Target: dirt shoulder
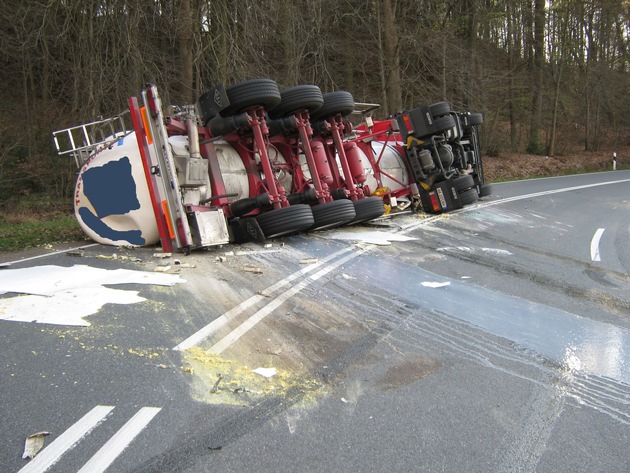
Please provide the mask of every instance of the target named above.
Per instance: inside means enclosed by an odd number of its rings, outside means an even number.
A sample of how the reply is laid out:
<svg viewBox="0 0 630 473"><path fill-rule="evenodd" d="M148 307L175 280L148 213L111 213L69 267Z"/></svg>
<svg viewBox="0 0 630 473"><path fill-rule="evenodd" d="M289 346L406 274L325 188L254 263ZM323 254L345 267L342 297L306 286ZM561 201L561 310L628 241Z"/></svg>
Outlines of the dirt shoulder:
<svg viewBox="0 0 630 473"><path fill-rule="evenodd" d="M552 157L518 153L511 154L503 153L499 157L483 156L483 164L485 177L488 182L492 182L523 179L533 177L545 177L581 173L613 170L613 150L608 150L594 152L588 151L578 151L568 154ZM617 169L630 169L630 147L625 147L617 150Z"/></svg>

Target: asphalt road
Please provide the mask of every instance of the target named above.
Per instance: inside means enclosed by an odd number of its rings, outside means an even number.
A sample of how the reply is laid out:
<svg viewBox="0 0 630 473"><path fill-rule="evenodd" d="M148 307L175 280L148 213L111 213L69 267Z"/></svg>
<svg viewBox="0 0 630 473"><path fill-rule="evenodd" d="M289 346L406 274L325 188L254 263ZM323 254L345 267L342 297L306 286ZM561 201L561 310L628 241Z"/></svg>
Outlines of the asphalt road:
<svg viewBox="0 0 630 473"><path fill-rule="evenodd" d="M156 257L154 249L120 249L94 245L68 253L65 248L24 259L18 254L0 273L0 318L0 398L3 440L0 444L1 472L168 472L417 471L630 472L630 240L630 171L606 173L496 184L492 198L451 214L423 219L416 215L401 215L378 224L289 237L265 245L232 245L186 256ZM33 460L22 459L26 436L46 430L45 447ZM159 265L171 266L164 272L154 272Z"/></svg>

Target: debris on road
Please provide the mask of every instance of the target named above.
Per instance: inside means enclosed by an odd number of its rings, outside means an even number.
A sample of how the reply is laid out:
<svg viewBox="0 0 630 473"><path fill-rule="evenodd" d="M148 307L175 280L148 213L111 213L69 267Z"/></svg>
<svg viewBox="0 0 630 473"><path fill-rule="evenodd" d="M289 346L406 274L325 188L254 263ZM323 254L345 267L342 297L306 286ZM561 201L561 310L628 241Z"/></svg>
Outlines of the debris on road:
<svg viewBox="0 0 630 473"><path fill-rule="evenodd" d="M248 266L244 268L244 271L249 272L256 274L262 274L263 270L259 267Z"/></svg>
<svg viewBox="0 0 630 473"><path fill-rule="evenodd" d="M25 443L24 452L22 456L23 459L29 458L31 459L35 457L43 447L45 442L44 437L51 434L50 432L42 431L33 434L27 437Z"/></svg>
<svg viewBox="0 0 630 473"><path fill-rule="evenodd" d="M275 376L277 372L276 368L264 368L260 367L253 370L251 371L254 373L262 376L268 378Z"/></svg>
<svg viewBox="0 0 630 473"><path fill-rule="evenodd" d="M193 264L189 263L182 263L177 260L176 259L175 264L177 267L178 268L193 268L197 267Z"/></svg>
<svg viewBox="0 0 630 473"><path fill-rule="evenodd" d="M417 240L415 238L388 232L378 231L366 231L354 228L350 230L338 231L330 232L325 235L326 238L336 240L347 240L383 246L391 245L393 241L402 242L413 240Z"/></svg>
<svg viewBox="0 0 630 473"><path fill-rule="evenodd" d="M219 384L223 378L221 374L218 374L218 376L217 380L213 386L210 391L210 393L214 394L218 392L218 388Z"/></svg>
<svg viewBox="0 0 630 473"><path fill-rule="evenodd" d="M438 288L448 286L452 283L448 282L428 282L426 281L421 283L422 286L432 288Z"/></svg>
<svg viewBox="0 0 630 473"><path fill-rule="evenodd" d="M316 258L304 258L306 259L302 259L298 262L301 264L314 264L318 262L318 259Z"/></svg>

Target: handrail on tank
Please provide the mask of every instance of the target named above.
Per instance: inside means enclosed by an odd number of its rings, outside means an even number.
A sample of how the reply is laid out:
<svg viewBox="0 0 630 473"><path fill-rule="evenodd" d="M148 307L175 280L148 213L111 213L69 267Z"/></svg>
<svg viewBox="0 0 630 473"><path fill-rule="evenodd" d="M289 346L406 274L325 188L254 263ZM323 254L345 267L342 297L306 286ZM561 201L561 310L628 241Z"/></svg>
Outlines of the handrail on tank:
<svg viewBox="0 0 630 473"><path fill-rule="evenodd" d="M126 125L125 120L130 110L126 110L113 117L55 131L52 132L54 142L58 155L62 155L71 154L74 158L76 163L79 168L83 165L93 151L99 147L106 147L126 136L133 132L133 128Z"/></svg>

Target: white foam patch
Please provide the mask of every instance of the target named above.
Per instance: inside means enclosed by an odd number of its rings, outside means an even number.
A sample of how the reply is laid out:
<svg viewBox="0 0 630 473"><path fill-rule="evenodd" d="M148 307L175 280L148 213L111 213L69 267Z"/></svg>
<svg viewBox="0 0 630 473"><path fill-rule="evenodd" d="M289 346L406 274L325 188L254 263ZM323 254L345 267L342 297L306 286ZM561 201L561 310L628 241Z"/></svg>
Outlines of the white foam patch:
<svg viewBox="0 0 630 473"><path fill-rule="evenodd" d="M87 326L91 324L82 318L99 311L104 304L132 304L147 300L138 295L138 291L107 288L102 286L107 285L134 283L171 286L184 280L177 275L154 273L121 269L109 270L79 265L70 267L42 266L4 271L0 272L0 293L14 292L28 295L19 295L14 297L0 299L0 319L12 321L45 323L59 325Z"/></svg>
<svg viewBox="0 0 630 473"><path fill-rule="evenodd" d="M416 238L386 232L374 231L338 231L336 232L330 232L325 235L328 239L346 240L357 241L379 245L391 245L391 242L396 241L405 241L416 240Z"/></svg>

